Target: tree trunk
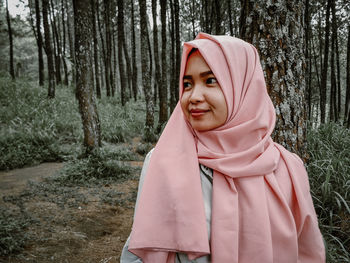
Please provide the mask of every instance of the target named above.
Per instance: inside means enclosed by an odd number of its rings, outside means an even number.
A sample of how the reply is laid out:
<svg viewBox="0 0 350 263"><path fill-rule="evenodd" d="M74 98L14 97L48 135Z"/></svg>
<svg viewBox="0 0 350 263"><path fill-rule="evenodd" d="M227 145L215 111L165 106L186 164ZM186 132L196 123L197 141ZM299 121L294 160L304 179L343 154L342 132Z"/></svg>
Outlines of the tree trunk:
<svg viewBox="0 0 350 263"><path fill-rule="evenodd" d="M49 5L49 11L51 19L52 34L53 38L54 48L55 68L56 84L60 84L62 83L61 72L61 53L60 38L58 32L59 30L57 29L56 20L56 16L54 12L54 6L52 0L50 0L51 4L51 8Z"/></svg>
<svg viewBox="0 0 350 263"><path fill-rule="evenodd" d="M119 70L121 89L121 101L123 106L124 106L127 100L126 93L127 82L125 74L125 67L123 57L124 34L124 16L123 9L124 3L123 5L123 0L119 0L117 1L118 5L118 54Z"/></svg>
<svg viewBox="0 0 350 263"><path fill-rule="evenodd" d="M149 41L148 29L147 24L148 24L147 19L147 11L146 0L139 0L140 20L140 27L141 31L140 36L141 58L142 68L142 82L145 96L146 104L146 118L144 138L149 139L153 136L154 114L154 106L152 98L151 77L151 73L149 69L149 64L150 62L148 58L150 48Z"/></svg>
<svg viewBox="0 0 350 263"><path fill-rule="evenodd" d="M175 22L174 5L173 0L169 1L170 8L171 26L170 30L171 42L171 55L170 59L171 67L170 77L171 75L170 86L170 112L172 112L175 107L177 102L175 92L176 94L176 86L178 85L178 81L176 80L176 76L175 71L176 73L175 47Z"/></svg>
<svg viewBox="0 0 350 263"><path fill-rule="evenodd" d="M66 32L65 19L65 15L66 13L64 9L64 0L61 0L61 7L62 25L63 40L62 47L62 56L61 56L63 64L64 72L64 85L68 86L68 70L66 60Z"/></svg>
<svg viewBox="0 0 350 263"><path fill-rule="evenodd" d="M97 40L96 23L96 12L95 10L96 6L95 1L97 0L90 0L90 2L92 10L92 31L93 37L94 63L95 83L96 94L98 99L102 98L101 97L101 91L99 75L98 53L98 44Z"/></svg>
<svg viewBox="0 0 350 263"><path fill-rule="evenodd" d="M304 34L303 25L304 5L302 1L293 2L293 6L288 2L281 0L271 2L267 0L257 2L250 0L241 0L242 12L243 15L240 22L242 38L251 43L259 50L262 66L265 73L266 83L269 94L275 106L277 115L276 126L273 137L276 142L280 143L293 152L298 153L301 157L306 157L305 141L306 129L305 88L304 67L305 59L303 50L304 46Z"/></svg>
<svg viewBox="0 0 350 263"><path fill-rule="evenodd" d="M325 36L324 57L322 68L321 81L321 95L320 99L321 119L321 123L325 123L326 117L326 111L327 91L327 83L328 65L329 45L329 36L330 20L329 22L331 3L332 5L332 0L328 0L327 2L326 21Z"/></svg>
<svg viewBox="0 0 350 263"><path fill-rule="evenodd" d="M167 121L168 117L168 110L167 99L168 95L167 78L167 57L166 28L166 0L160 0L161 12L161 20L162 26L161 30L162 40L162 50L161 55L162 65L162 69L161 86L159 90L159 118L158 127L157 129L159 133L164 123Z"/></svg>
<svg viewBox="0 0 350 263"><path fill-rule="evenodd" d="M221 10L220 1L213 1L215 6L215 34L219 35L223 33L222 31L221 20Z"/></svg>
<svg viewBox="0 0 350 263"><path fill-rule="evenodd" d="M231 0L227 0L227 9L229 21L228 21L230 33L231 36L234 36L232 22L232 13Z"/></svg>
<svg viewBox="0 0 350 263"><path fill-rule="evenodd" d="M179 2L178 0L174 0L174 5L175 25L175 59L176 63L175 76L175 81L177 82L175 86L175 91L176 101L180 100L179 99L179 86L178 84L180 72L181 56L181 51L180 32L180 28L179 9Z"/></svg>
<svg viewBox="0 0 350 263"><path fill-rule="evenodd" d="M68 0L65 0L65 7L67 15L67 30L69 46L70 58L72 76L72 83L75 83L75 60L73 39L73 35L71 32L71 24L75 24L73 23L71 23L71 17L69 11L70 10L68 7Z"/></svg>
<svg viewBox="0 0 350 263"><path fill-rule="evenodd" d="M309 51L311 50L309 42L310 32L310 19L309 4L309 0L306 0L305 7L305 14L304 18L305 28L305 52L306 72L305 76L306 84L307 104L307 119L311 120L311 99L312 95L311 78L311 57Z"/></svg>
<svg viewBox="0 0 350 263"><path fill-rule="evenodd" d="M91 152L101 146L101 137L100 124L94 97L92 78L92 71L90 65L91 52L92 22L91 18L92 14L91 5L87 4L85 0L73 0L74 14L75 44L76 70L76 95L79 102L79 109L82 119L84 134L84 144L87 154L91 153Z"/></svg>
<svg viewBox="0 0 350 263"><path fill-rule="evenodd" d="M48 78L49 82L48 89L48 97L50 98L54 98L55 96L55 79L54 64L52 50L50 32L48 17L49 0L42 0L43 23L44 27L45 39L45 49L47 57L48 73Z"/></svg>
<svg viewBox="0 0 350 263"><path fill-rule="evenodd" d="M36 24L37 40L38 52L39 72L39 85L42 86L44 85L44 69L43 50L43 42L41 30L41 18L40 13L39 0L35 0L35 6Z"/></svg>
<svg viewBox="0 0 350 263"><path fill-rule="evenodd" d="M331 61L332 59L331 72L331 89L333 89L333 99L332 97L333 103L333 109L334 121L337 122L339 118L340 108L340 86L339 57L338 44L337 37L338 39L337 30L338 30L337 26L337 22L335 6L335 0L333 0L332 3L332 52L331 57L332 55ZM334 63L337 63L337 70L336 69L336 64ZM336 57L337 55L337 61L336 59L335 61ZM337 77L338 74L338 79Z"/></svg>
<svg viewBox="0 0 350 263"><path fill-rule="evenodd" d="M152 0L152 9L153 29L153 52L154 56L155 68L154 89L154 103L158 102L157 101L157 95L160 94L161 84L162 79L161 78L161 71L159 59L159 54L158 35L157 14L157 0Z"/></svg>
<svg viewBox="0 0 350 263"><path fill-rule="evenodd" d="M348 122L347 123L347 127L350 128L350 24L348 21L348 33L347 50L347 54L346 73L346 96L344 108L344 123Z"/></svg>
<svg viewBox="0 0 350 263"><path fill-rule="evenodd" d="M337 111L336 108L336 100L335 102L336 95L336 91L337 89L336 84L335 65L334 61L335 49L334 32L334 30L332 34L331 51L331 61L330 59L331 67L331 84L330 95L329 106L330 108L329 113L330 121L336 121L336 117L335 115Z"/></svg>
<svg viewBox="0 0 350 263"><path fill-rule="evenodd" d="M132 39L132 88L133 92L134 100L137 101L137 93L138 89L137 84L137 71L136 52L136 47L135 30L136 24L135 26L134 9L134 1L131 1L131 21Z"/></svg>
<svg viewBox="0 0 350 263"><path fill-rule="evenodd" d="M8 0L6 0L6 15L8 30L9 41L10 47L10 53L9 51L10 59L10 74L13 81L15 78L14 66L13 49L13 37L11 25L11 21L8 6Z"/></svg>
<svg viewBox="0 0 350 263"><path fill-rule="evenodd" d="M110 31L109 4L110 1L106 0L104 0L104 16L105 36L105 44L106 42L105 49L105 54L104 58L105 66L105 81L107 92L107 96L111 96L111 82L110 78L111 64L111 35Z"/></svg>

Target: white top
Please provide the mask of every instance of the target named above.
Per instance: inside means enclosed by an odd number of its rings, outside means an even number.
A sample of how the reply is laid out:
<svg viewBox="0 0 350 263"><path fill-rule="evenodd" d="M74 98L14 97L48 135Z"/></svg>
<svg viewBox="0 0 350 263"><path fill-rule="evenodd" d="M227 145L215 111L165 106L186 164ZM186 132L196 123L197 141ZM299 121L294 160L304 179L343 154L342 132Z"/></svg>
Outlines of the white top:
<svg viewBox="0 0 350 263"><path fill-rule="evenodd" d="M206 217L207 226L208 234L208 238L210 241L210 231L211 217L212 195L212 184L213 176L212 178L213 173L212 169L200 164L200 174L202 190L203 197ZM120 261L122 263L140 263L143 261L135 255L128 251L128 247L130 236L129 236L123 248ZM181 253L177 253L175 263L210 263L210 255L208 256L201 257L195 260L190 261L186 254ZM137 197L135 208L137 207L137 203L139 199L139 197L143 184L150 159L153 149L147 154L144 162L139 182Z"/></svg>

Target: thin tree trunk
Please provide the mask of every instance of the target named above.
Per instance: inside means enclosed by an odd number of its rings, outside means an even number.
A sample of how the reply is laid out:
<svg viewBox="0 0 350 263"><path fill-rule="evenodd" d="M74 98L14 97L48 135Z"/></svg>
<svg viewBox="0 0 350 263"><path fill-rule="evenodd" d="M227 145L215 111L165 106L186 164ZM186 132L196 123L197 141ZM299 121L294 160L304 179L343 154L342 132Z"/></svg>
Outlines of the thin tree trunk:
<svg viewBox="0 0 350 263"><path fill-rule="evenodd" d="M118 5L118 54L119 70L121 89L121 101L123 106L124 106L127 100L126 92L127 82L125 74L125 67L123 57L124 34L124 18L123 7L124 5L123 0L119 0L117 1Z"/></svg>
<svg viewBox="0 0 350 263"><path fill-rule="evenodd" d="M90 4L86 4L86 0L73 0L74 13L75 45L76 69L76 93L79 104L79 109L82 119L84 134L84 144L87 154L91 153L96 149L101 146L101 136L100 123L95 101L93 89L92 76L93 73L89 64L92 53L91 42L92 32L92 21L91 19L92 13Z"/></svg>
<svg viewBox="0 0 350 263"><path fill-rule="evenodd" d="M335 65L334 61L335 49L334 32L334 30L332 34L331 51L331 61L330 59L331 67L331 85L329 102L329 106L330 108L329 113L330 121L336 121L336 111L337 113L336 106L336 100L335 102L336 94L336 84Z"/></svg>
<svg viewBox="0 0 350 263"><path fill-rule="evenodd" d="M62 25L63 40L62 47L62 56L61 56L63 64L64 72L64 85L68 86L68 70L66 60L66 32L65 19L65 15L66 13L64 9L64 0L61 0L61 7Z"/></svg>
<svg viewBox="0 0 350 263"><path fill-rule="evenodd" d="M152 9L153 29L153 52L154 56L155 68L154 89L154 98L153 98L155 105L157 101L157 95L160 94L161 84L161 71L159 59L159 54L158 35L157 14L157 0L152 0Z"/></svg>
<svg viewBox="0 0 350 263"><path fill-rule="evenodd" d="M148 30L147 23L148 25L147 18L147 11L146 0L139 0L140 22L141 33L140 34L141 59L142 67L142 80L145 97L146 103L146 118L144 138L149 139L153 136L154 114L154 106L152 98L151 77L151 72L149 68L149 51L151 48L149 44L149 39Z"/></svg>
<svg viewBox="0 0 350 263"><path fill-rule="evenodd" d="M52 32L54 47L55 68L56 84L60 84L62 83L61 72L61 51L60 40L57 27L56 20L56 16L54 13L54 6L52 0L50 0L51 4L51 7L49 7L49 12L51 19Z"/></svg>
<svg viewBox="0 0 350 263"><path fill-rule="evenodd" d="M131 21L132 39L132 88L133 92L134 100L137 101L137 93L138 89L137 84L137 72L136 53L136 47L135 30L136 24L135 26L134 9L134 1L131 1Z"/></svg>
<svg viewBox="0 0 350 263"><path fill-rule="evenodd" d="M98 99L101 99L101 91L99 75L98 53L98 44L97 40L96 23L96 12L95 10L96 6L95 1L97 0L90 0L90 2L92 10L92 28L93 40L93 44L94 56L93 54L94 60L94 66L95 86L96 94Z"/></svg>
<svg viewBox="0 0 350 263"><path fill-rule="evenodd" d="M12 32L11 21L9 13L8 4L8 0L6 0L6 15L8 30L9 41L10 47L9 51L10 59L10 74L12 78L12 80L15 80L14 63L13 46L13 36Z"/></svg>
<svg viewBox="0 0 350 263"><path fill-rule="evenodd" d="M309 42L310 32L310 24L309 19L310 21L309 4L309 0L306 0L305 7L305 13L304 17L305 21L305 51L306 71L306 75L305 73L306 80L307 102L307 107L308 117L307 117L310 121L311 117L311 99L312 95L311 78L311 61L309 52L310 48Z"/></svg>
<svg viewBox="0 0 350 263"><path fill-rule="evenodd" d="M231 36L234 36L232 22L232 13L231 0L227 0L227 9L229 21L228 21L230 33Z"/></svg>
<svg viewBox="0 0 350 263"><path fill-rule="evenodd" d="M296 2L291 5L287 2L282 0L271 1L267 0L252 2L254 1L241 0L242 11L242 15L240 23L241 27L242 38L251 43L258 49L263 70L265 71L267 89L276 109L276 126L273 137L276 142L280 143L290 150L305 158L306 154L305 142L306 136L305 84L305 74L303 66L305 61L304 52L304 33L302 19L305 12L304 7L304 3L301 1ZM266 18L272 14L275 19L271 20L266 20ZM288 30L278 30L281 28L288 28Z"/></svg>
<svg viewBox="0 0 350 263"><path fill-rule="evenodd" d="M346 96L344 108L344 123L348 122L347 123L347 128L350 128L350 24L348 21L348 35L347 50L347 54L346 73Z"/></svg>
<svg viewBox="0 0 350 263"><path fill-rule="evenodd" d="M178 85L180 70L181 56L181 52L180 33L180 28L179 9L179 0L174 0L174 5L175 25L175 62L176 60L175 78L176 82L177 82L175 86L175 91L176 101L180 100L179 99L179 85Z"/></svg>
<svg viewBox="0 0 350 263"><path fill-rule="evenodd" d="M157 129L159 133L164 123L167 121L168 117L168 110L167 99L168 95L167 78L167 45L166 40L167 42L166 35L166 4L167 4L166 0L160 0L161 12L161 20L162 26L161 30L162 40L162 50L161 54L162 66L162 76L161 87L159 91L159 117L158 127Z"/></svg>
<svg viewBox="0 0 350 263"><path fill-rule="evenodd" d="M326 21L325 36L324 57L321 80L321 96L320 100L321 118L321 123L325 123L326 119L326 111L327 91L327 82L328 64L329 44L329 33L330 23L329 19L330 15L330 11L332 0L328 0L327 2Z"/></svg>
<svg viewBox="0 0 350 263"><path fill-rule="evenodd" d="M44 69L43 50L43 42L41 30L41 18L40 13L39 0L35 0L35 5L36 25L38 53L39 71L39 85L42 86L44 85Z"/></svg>
<svg viewBox="0 0 350 263"><path fill-rule="evenodd" d="M215 6L215 12L216 16L215 21L215 34L219 35L222 34L221 17L221 10L220 10L221 8L220 3L221 5L220 1L213 1Z"/></svg>
<svg viewBox="0 0 350 263"><path fill-rule="evenodd" d="M171 69L170 76L171 74L170 87L170 112L172 112L173 111L175 107L177 102L176 97L176 86L178 85L178 81L176 80L176 76L175 72L176 72L175 47L176 43L175 36L175 20L174 7L173 0L170 0L169 5L170 5L171 29L170 27L171 45L171 58L170 56Z"/></svg>
<svg viewBox="0 0 350 263"><path fill-rule="evenodd" d="M106 45L105 46L105 50L106 52L104 57L105 71L105 81L107 92L107 96L111 96L111 82L110 78L111 64L111 40L110 35L111 35L110 31L109 6L109 2L111 1L105 0L104 1L104 16L105 36L105 41Z"/></svg>
<svg viewBox="0 0 350 263"><path fill-rule="evenodd" d="M45 37L45 49L47 57L48 73L48 78L49 82L48 89L48 97L50 98L54 98L55 96L55 79L54 64L52 50L51 42L50 31L48 20L48 11L49 1L47 0L42 0L43 23L44 27Z"/></svg>
<svg viewBox="0 0 350 263"><path fill-rule="evenodd" d="M65 0L65 7L67 15L67 29L68 39L69 45L70 59L69 59L72 66L71 65L72 78L72 82L75 83L75 75L76 77L75 70L75 60L73 39L73 35L71 32L71 24L75 24L74 23L74 22L72 23L71 18L69 12L70 9L68 7L68 0Z"/></svg>

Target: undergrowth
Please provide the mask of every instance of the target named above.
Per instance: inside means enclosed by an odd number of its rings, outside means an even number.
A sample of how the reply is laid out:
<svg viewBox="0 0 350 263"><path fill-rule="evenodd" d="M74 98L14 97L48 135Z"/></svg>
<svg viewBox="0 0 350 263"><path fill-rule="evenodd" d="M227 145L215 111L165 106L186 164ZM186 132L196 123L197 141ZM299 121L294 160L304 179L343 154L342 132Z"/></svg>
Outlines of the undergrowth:
<svg viewBox="0 0 350 263"><path fill-rule="evenodd" d="M1 155L0 164L0 170L6 170L35 164L47 161L63 161L75 158L82 152L83 133L80 115L78 111L78 104L74 94L73 87L61 86L56 86L56 97L52 99L47 99L47 87L40 87L35 83L20 79L13 82L8 78L0 77L0 151ZM97 105L101 126L102 140L104 144L113 144L126 142L137 136L142 136L143 127L145 116L144 104L141 100L136 102L130 101L123 108L118 102L118 97L105 97L97 101Z"/></svg>
<svg viewBox="0 0 350 263"><path fill-rule="evenodd" d="M310 156L310 160L308 167L310 186L316 211L319 219L319 225L325 241L327 250L327 262L350 262L350 166L350 130L338 124L330 123L331 124L322 125L317 129L309 131L307 139L308 141L308 148Z"/></svg>

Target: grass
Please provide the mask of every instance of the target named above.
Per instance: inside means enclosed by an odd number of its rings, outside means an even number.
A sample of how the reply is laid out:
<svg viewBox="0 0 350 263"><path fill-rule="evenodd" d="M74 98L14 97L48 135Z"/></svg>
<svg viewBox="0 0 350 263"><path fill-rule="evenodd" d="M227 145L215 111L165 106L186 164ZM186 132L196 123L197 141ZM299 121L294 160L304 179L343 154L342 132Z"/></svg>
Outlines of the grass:
<svg viewBox="0 0 350 263"><path fill-rule="evenodd" d="M78 103L75 98L72 87L56 86L56 98L51 100L47 98L47 89L31 82L20 80L13 82L9 78L0 77L0 150L1 154L0 165L0 170L7 170L49 161L62 161L76 158L82 151L81 147L83 138L81 119L78 110ZM135 102L131 101L124 107L117 103L117 98L102 98L97 104L101 125L103 144L115 144L129 141L133 137L142 135L145 113L143 101ZM131 157L130 150L128 158L135 159L136 157Z"/></svg>
<svg viewBox="0 0 350 263"><path fill-rule="evenodd" d="M350 262L350 160L350 130L338 124L330 123L331 124L321 125L318 129L309 131L308 138L308 147L310 155L310 162L308 165L308 169L312 194L316 211L318 215L320 228L326 243L327 251L327 262Z"/></svg>

